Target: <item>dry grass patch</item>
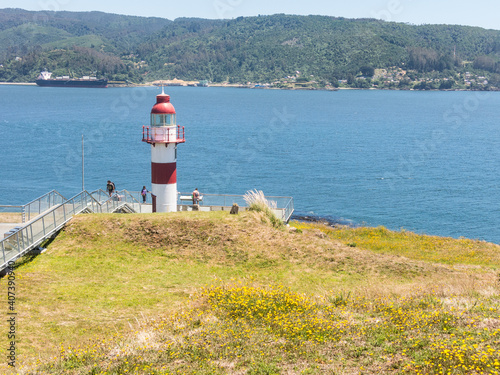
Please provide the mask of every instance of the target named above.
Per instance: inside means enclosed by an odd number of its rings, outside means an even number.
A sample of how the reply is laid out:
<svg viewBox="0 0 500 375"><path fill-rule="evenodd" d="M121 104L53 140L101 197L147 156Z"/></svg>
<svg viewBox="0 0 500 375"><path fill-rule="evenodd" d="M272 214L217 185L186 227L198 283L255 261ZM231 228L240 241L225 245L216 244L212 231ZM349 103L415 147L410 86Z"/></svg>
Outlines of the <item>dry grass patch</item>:
<svg viewBox="0 0 500 375"><path fill-rule="evenodd" d="M0 223L22 223L22 214L20 213L0 213Z"/></svg>

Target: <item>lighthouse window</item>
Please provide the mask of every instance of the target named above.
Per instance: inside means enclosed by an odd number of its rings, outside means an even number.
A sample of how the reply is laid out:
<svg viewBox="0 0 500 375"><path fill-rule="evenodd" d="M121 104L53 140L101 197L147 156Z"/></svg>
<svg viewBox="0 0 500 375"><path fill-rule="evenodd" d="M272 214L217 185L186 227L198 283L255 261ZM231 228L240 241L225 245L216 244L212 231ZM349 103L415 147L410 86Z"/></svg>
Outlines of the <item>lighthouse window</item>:
<svg viewBox="0 0 500 375"><path fill-rule="evenodd" d="M157 124L158 120L157 118L158 116L159 115L152 114L151 115L151 124L152 126L156 126L158 123Z"/></svg>
<svg viewBox="0 0 500 375"><path fill-rule="evenodd" d="M166 126L175 124L175 115L173 114L163 115L165 114L152 114L151 117L151 125L154 126Z"/></svg>
<svg viewBox="0 0 500 375"><path fill-rule="evenodd" d="M163 115L155 114L157 115L152 115L152 125L155 126L161 126L163 121L162 120Z"/></svg>

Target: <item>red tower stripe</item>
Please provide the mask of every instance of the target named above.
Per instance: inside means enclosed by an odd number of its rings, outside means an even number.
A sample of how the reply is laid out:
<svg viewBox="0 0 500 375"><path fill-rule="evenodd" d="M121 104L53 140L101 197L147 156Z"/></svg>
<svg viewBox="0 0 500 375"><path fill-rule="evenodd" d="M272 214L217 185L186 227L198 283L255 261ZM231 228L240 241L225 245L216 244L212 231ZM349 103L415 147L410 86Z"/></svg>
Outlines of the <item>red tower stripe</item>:
<svg viewBox="0 0 500 375"><path fill-rule="evenodd" d="M152 184L173 184L177 182L176 173L176 163L156 163L152 162L151 166Z"/></svg>

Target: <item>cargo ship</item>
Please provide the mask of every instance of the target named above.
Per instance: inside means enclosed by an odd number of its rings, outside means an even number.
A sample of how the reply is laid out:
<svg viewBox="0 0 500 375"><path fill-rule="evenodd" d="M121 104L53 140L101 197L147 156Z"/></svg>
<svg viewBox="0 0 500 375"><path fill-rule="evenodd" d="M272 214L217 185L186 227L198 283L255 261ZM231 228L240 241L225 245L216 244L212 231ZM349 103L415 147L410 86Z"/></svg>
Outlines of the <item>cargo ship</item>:
<svg viewBox="0 0 500 375"><path fill-rule="evenodd" d="M94 88L106 88L108 84L108 79L98 79L95 77L87 76L77 79L73 79L68 76L64 76L53 78L51 79L52 73L43 70L35 82L38 86L49 87L71 87Z"/></svg>

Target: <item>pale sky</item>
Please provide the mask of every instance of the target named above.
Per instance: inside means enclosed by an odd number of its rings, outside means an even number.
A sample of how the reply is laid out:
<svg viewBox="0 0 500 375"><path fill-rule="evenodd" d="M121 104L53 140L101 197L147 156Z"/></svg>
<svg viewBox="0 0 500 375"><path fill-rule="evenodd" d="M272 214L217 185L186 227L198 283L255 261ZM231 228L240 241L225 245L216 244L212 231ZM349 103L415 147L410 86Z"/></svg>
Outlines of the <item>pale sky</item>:
<svg viewBox="0 0 500 375"><path fill-rule="evenodd" d="M454 24L476 26L500 30L500 0L494 0L330 0L176 0L147 0L143 1L91 0L0 0L0 8L20 8L29 10L82 11L89 11L96 10L111 13L142 16L153 16L167 18L172 20L179 17L194 17L216 19L244 16L266 15L280 13L306 15L325 15L352 18L375 18L387 21L405 22L415 24Z"/></svg>

